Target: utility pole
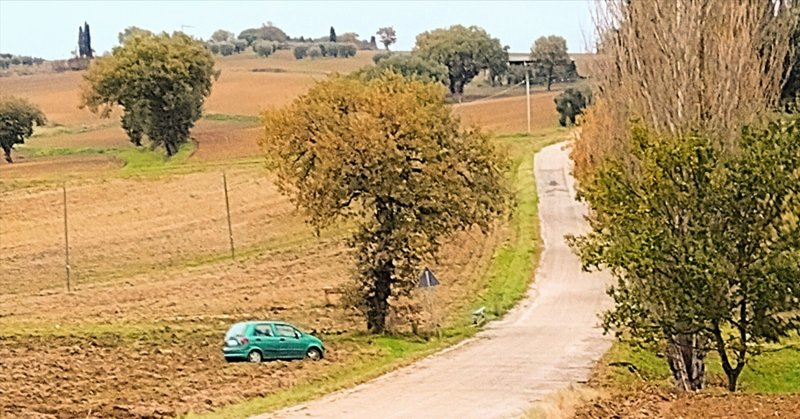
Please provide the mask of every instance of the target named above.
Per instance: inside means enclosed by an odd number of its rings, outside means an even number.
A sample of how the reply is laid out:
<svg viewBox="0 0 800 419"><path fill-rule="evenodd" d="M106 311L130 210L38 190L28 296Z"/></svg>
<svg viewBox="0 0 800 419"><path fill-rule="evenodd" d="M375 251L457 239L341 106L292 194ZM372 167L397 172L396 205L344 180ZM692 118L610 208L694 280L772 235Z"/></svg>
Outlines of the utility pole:
<svg viewBox="0 0 800 419"><path fill-rule="evenodd" d="M66 281L67 291L71 293L71 271L69 255L68 225L67 198L66 189L65 184L62 184L63 196L64 224L65 253L65 261Z"/></svg>
<svg viewBox="0 0 800 419"><path fill-rule="evenodd" d="M529 76L528 65L527 61L524 62L525 72L526 89L527 113L527 133L530 134L531 132L531 113L530 90L530 85Z"/></svg>
<svg viewBox="0 0 800 419"><path fill-rule="evenodd" d="M223 181L225 200L226 207L227 221L228 230L231 255L232 259L235 259L235 250L232 232L231 216L230 211L228 192L226 174L227 173L223 172Z"/></svg>

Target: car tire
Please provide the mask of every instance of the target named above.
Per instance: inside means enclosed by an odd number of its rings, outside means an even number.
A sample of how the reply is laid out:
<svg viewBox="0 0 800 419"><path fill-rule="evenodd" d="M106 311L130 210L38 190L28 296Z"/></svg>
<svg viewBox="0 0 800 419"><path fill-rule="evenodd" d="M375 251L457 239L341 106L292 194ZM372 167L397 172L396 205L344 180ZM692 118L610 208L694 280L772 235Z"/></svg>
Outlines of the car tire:
<svg viewBox="0 0 800 419"><path fill-rule="evenodd" d="M248 361L254 363L260 363L263 361L263 357L260 351L256 350L252 350L248 355Z"/></svg>
<svg viewBox="0 0 800 419"><path fill-rule="evenodd" d="M307 358L313 361L317 361L323 358L321 350L315 347L314 347L307 349L306 358Z"/></svg>

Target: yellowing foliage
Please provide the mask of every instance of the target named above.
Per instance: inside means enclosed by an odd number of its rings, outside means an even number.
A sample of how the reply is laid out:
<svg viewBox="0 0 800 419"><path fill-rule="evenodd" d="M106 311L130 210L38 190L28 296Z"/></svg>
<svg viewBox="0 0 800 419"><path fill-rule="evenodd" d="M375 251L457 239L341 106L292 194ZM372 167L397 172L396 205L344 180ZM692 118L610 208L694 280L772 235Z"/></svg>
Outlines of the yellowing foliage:
<svg viewBox="0 0 800 419"><path fill-rule="evenodd" d="M319 83L287 108L263 112L264 134L260 143L277 173L281 189L292 195L296 204L307 212L310 224L322 229L339 219L354 219L359 227L349 243L356 250L357 278L369 329L377 333L383 332L389 297L407 295L415 287L421 261L434 255L442 238L453 232L477 225L485 229L506 208L507 192L503 179L506 161L496 153L486 136L474 131L462 131L445 104L445 89L439 85L406 79L388 71L382 77L368 81L337 77Z"/></svg>

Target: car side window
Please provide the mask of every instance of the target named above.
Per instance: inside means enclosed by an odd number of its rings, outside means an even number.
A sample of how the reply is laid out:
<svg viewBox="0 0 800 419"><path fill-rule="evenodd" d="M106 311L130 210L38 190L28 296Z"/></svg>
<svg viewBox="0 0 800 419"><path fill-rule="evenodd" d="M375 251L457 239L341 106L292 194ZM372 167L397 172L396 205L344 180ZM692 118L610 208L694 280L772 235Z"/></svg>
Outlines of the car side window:
<svg viewBox="0 0 800 419"><path fill-rule="evenodd" d="M275 325L276 331L278 336L283 337L289 337L293 338L296 337L295 329L289 326L283 325Z"/></svg>
<svg viewBox="0 0 800 419"><path fill-rule="evenodd" d="M271 325L267 324L260 324L255 326L254 331L255 336L273 336Z"/></svg>

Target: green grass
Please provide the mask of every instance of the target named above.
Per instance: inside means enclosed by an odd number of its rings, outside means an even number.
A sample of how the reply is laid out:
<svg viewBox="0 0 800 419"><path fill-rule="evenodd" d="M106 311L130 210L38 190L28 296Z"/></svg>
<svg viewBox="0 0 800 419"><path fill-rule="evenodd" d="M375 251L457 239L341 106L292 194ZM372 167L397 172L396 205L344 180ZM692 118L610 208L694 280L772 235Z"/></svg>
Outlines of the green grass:
<svg viewBox="0 0 800 419"><path fill-rule="evenodd" d="M94 148L90 147L82 148L58 147L19 147L19 152L27 157L53 157L72 156L105 155L115 157L123 162L122 174L130 174L149 171L157 171L178 166L185 165L188 158L195 151L196 147L192 141L182 145L177 153L168 159L162 148L152 150L146 147L132 148Z"/></svg>
<svg viewBox="0 0 800 419"><path fill-rule="evenodd" d="M17 150L19 153L27 157L50 157L73 156L98 155L115 155L121 151L119 149L111 148L95 148L89 147L79 148L57 147L32 147L20 146Z"/></svg>
<svg viewBox="0 0 800 419"><path fill-rule="evenodd" d="M738 381L739 391L749 393L783 394L800 392L800 338L793 338L778 346L771 346L769 351L750 359ZM633 374L626 366L601 367L601 380L610 383L614 388L629 389L644 381L666 387L672 386L670 372L665 358L652 351L638 348L628 344L616 342L602 360L602 365L621 362L634 364L638 372ZM714 352L710 352L706 358L707 377L706 381L712 386L724 386L726 379L721 367L719 356ZM774 350L782 347L787 347L782 350Z"/></svg>
<svg viewBox="0 0 800 419"><path fill-rule="evenodd" d="M176 154L168 158L162 149L151 150L147 148L127 149L116 152L116 156L122 160L125 164L121 171L125 174L133 174L151 171L158 171L173 166L183 165L196 148L194 142L189 142L182 145Z"/></svg>
<svg viewBox="0 0 800 419"><path fill-rule="evenodd" d="M214 121L238 122L249 123L258 123L260 119L258 116L248 115L226 114L215 114L204 114L203 119Z"/></svg>
<svg viewBox="0 0 800 419"><path fill-rule="evenodd" d="M497 142L507 148L513 162L509 176L516 193L515 207L509 221L511 232L509 240L495 251L489 269L479 280L483 282L483 292L464 304L462 311L454 314L448 324L443 327L439 336L426 341L414 336L380 336L358 335L329 336L326 340L351 344L377 353L371 356L359 356L347 362L332 367L324 377L316 377L265 397L252 399L203 414L190 414L190 418L240 418L271 411L306 401L329 393L356 385L431 354L475 334L477 329L470 326L470 312L481 305L485 306L493 317L503 316L523 296L533 276L541 246L539 231L536 187L533 175L533 154L544 146L563 140L567 134L566 130L552 129L529 136L520 134L496 138Z"/></svg>

